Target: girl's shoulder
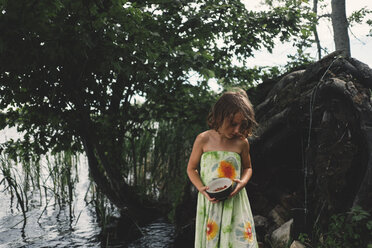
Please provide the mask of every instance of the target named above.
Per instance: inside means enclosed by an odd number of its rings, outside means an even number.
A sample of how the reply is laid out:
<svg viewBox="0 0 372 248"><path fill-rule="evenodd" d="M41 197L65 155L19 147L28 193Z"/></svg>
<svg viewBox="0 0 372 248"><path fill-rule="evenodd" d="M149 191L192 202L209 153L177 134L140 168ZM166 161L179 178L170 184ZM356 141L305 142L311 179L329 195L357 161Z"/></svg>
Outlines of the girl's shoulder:
<svg viewBox="0 0 372 248"><path fill-rule="evenodd" d="M197 137L198 140L203 143L207 143L210 139L212 135L212 130L209 130L205 131L199 134Z"/></svg>
<svg viewBox="0 0 372 248"><path fill-rule="evenodd" d="M240 148L240 149L243 153L244 151L249 152L250 148L249 142L247 138L239 138L238 144Z"/></svg>
<svg viewBox="0 0 372 248"><path fill-rule="evenodd" d="M249 143L248 138L242 137L240 138L239 139L240 143L243 145L248 145L249 147Z"/></svg>
<svg viewBox="0 0 372 248"><path fill-rule="evenodd" d="M201 154L203 152L205 147L208 143L210 140L210 133L207 131L203 131L205 132L200 133L197 135L193 145L194 149L199 150L200 150Z"/></svg>

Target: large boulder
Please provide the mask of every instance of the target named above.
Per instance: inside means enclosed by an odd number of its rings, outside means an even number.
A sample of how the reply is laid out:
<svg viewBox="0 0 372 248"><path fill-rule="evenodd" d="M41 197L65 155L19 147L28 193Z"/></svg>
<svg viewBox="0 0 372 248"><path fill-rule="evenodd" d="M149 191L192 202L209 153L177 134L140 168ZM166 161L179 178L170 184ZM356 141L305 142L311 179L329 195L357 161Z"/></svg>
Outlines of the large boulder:
<svg viewBox="0 0 372 248"><path fill-rule="evenodd" d="M372 106L371 102L372 70L366 65L352 58L343 58L336 51L305 69L292 72L274 81L266 82L247 92L254 105L259 126L254 137L250 138L253 170L252 182L247 187L254 214L269 216L279 223L285 221L277 211L272 213L272 209L284 208L293 220L297 234L308 231L315 225L327 225L328 218L333 214L347 211L356 204L370 212L372 208Z"/></svg>
<svg viewBox="0 0 372 248"><path fill-rule="evenodd" d="M288 247L288 245L291 239L291 230L293 222L293 219L292 219L288 221L275 230L273 232L271 235L271 241L274 248L284 248Z"/></svg>

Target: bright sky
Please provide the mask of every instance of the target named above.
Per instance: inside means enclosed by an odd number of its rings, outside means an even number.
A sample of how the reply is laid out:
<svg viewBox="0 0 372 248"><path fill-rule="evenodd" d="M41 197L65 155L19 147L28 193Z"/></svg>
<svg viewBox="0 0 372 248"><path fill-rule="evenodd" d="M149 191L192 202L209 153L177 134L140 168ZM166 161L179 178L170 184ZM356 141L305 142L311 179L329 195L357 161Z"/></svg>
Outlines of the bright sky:
<svg viewBox="0 0 372 248"><path fill-rule="evenodd" d="M372 37L367 37L370 27L366 24L362 25L355 25L349 30L349 34L351 50L351 55L358 60L367 64L372 68ZM279 40L271 54L265 50L255 52L254 57L246 59L248 67L261 66L284 66L288 60L287 55L292 54L293 56L297 50L290 44L281 44ZM317 28L321 46L325 48L330 52L335 50L333 38L332 22L324 19ZM360 9L366 7L372 11L372 0L346 0L346 11L347 16L350 16L352 12ZM263 1L261 0L241 0L249 10L263 10L266 8L259 4ZM318 3L318 15L327 13L331 13L331 0L324 0L323 3L327 3L326 9L322 10L319 8L322 3ZM210 80L209 83L212 89L218 92L222 90L217 84L215 80ZM310 53L315 58L317 58L317 51L315 43L314 46L305 52ZM372 19L372 14L370 14L367 19ZM324 51L321 56L325 56ZM308 1L312 4L311 0Z"/></svg>
<svg viewBox="0 0 372 248"><path fill-rule="evenodd" d="M364 25L357 25L351 28L351 33L349 29L349 34L351 46L351 53L353 57L367 64L372 68L372 58L371 54L372 48L372 37L365 36L369 33L370 27L366 24ZM260 51L255 53L255 57L248 60L250 65L265 66L283 65L286 63L288 54L295 54L295 49L289 44L277 44L277 45L272 54L271 54L266 51ZM319 26L318 29L321 45L327 48L329 52L334 51L333 34L332 26L330 21L322 21ZM372 11L372 0L346 0L346 11L348 16L354 11L366 7ZM260 4L261 0L241 0L246 5L247 9L254 10L258 10L263 8ZM317 58L317 51L315 46L307 51L313 56ZM331 10L330 4L331 0L324 0L324 2L328 4L327 8L322 13L328 12L330 14ZM368 19L372 19L372 14L370 14ZM321 15L322 11L317 10Z"/></svg>

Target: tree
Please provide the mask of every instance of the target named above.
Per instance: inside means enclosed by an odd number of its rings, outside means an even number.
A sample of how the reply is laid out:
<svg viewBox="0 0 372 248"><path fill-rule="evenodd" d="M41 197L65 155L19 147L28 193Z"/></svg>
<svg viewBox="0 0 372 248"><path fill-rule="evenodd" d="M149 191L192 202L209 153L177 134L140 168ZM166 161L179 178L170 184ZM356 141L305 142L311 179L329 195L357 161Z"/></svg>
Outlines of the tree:
<svg viewBox="0 0 372 248"><path fill-rule="evenodd" d="M350 47L349 32L355 36L352 32L352 27L356 24L363 24L372 25L372 20L367 18L372 12L369 8L364 7L351 13L347 18L346 13L346 6L344 0L335 0L327 1L323 0L303 1L298 1L268 0L264 2L270 6L270 11L272 11L279 6L283 5L287 7L293 6L297 6L300 14L303 18L301 28L303 35L298 37L296 35L293 39L293 45L297 47L297 54L288 56L290 60L289 65L298 65L302 63L307 64L313 58L310 54L305 52L304 49L311 47L315 43L317 50L318 59L322 58L322 51L328 53L327 48L322 47L318 31L320 20L327 18L331 23L333 30L333 37L335 46L335 50L344 50L346 56L351 56ZM330 11L327 9L331 2L331 7ZM309 30L313 34L311 35L307 34ZM312 1L312 8L309 7ZM371 30L368 35L369 37L371 34Z"/></svg>
<svg viewBox="0 0 372 248"><path fill-rule="evenodd" d="M335 50L341 50L345 51L343 55L350 56L351 54L349 34L349 30L353 35L352 31L352 27L356 24L365 24L370 25L371 20L365 20L368 15L372 13L370 9L364 7L351 13L350 16L346 16L346 5L345 0L331 0L331 13L327 13L319 15L318 16L318 0L313 0L313 11L317 19L317 20L314 24L314 33L315 41L317 45L319 60L321 57L321 51L322 49L316 28L320 19L325 18L330 18L332 23L334 44L335 44ZM327 4L323 1L319 1L324 3L320 8L324 8Z"/></svg>
<svg viewBox="0 0 372 248"><path fill-rule="evenodd" d="M317 26L318 20L316 19L313 24L313 31L315 42L317 46L318 57L319 61L322 57L322 50L320 42L319 37L317 30ZM313 9L314 15L317 19L318 13L318 0L313 0Z"/></svg>
<svg viewBox="0 0 372 248"><path fill-rule="evenodd" d="M331 1L332 11L332 15L331 13L332 21L332 25L334 34L333 36L336 50L343 50L346 56L350 56L351 54L350 48L350 44L348 32L348 21L346 15L346 7L345 0L333 0Z"/></svg>
<svg viewBox="0 0 372 248"><path fill-rule="evenodd" d="M230 84L240 83L248 85L253 81L244 66L233 65L233 59L241 60L252 55L254 50L265 48L270 49L274 46L273 38L278 37L283 41L299 31L297 24L300 17L295 9L282 9L272 13L247 11L239 1L225 1L223 5L218 1L135 1L113 0L101 1L51 0L45 1L5 0L1 2L0 27L2 34L0 41L0 107L2 111L0 118L0 127L17 126L17 130L24 133L24 139L8 142L4 149L14 157L21 156L29 158L31 154L44 154L49 151L56 152L65 150L84 151L88 158L90 173L96 184L118 208L140 211L145 204L126 180L133 161L126 158L128 141L133 141L145 130L154 130L152 123L162 121L184 120L190 123L201 123L199 114L208 111L211 95L208 90L207 81L210 77L224 78ZM188 74L196 72L202 77L196 84L188 82ZM144 96L144 103L136 103L135 96ZM185 111L186 106L194 111Z"/></svg>

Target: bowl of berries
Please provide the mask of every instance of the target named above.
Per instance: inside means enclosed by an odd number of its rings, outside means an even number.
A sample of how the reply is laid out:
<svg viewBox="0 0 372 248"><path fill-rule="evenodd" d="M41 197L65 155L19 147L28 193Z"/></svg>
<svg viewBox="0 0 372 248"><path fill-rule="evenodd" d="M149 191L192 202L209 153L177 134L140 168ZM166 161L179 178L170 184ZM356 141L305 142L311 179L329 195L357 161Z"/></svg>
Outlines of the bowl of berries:
<svg viewBox="0 0 372 248"><path fill-rule="evenodd" d="M208 185L207 184L208 188L206 191L211 198L214 198L221 201L226 199L230 194L232 192L233 186L233 181L229 178L221 177L223 178L219 178L213 179Z"/></svg>

